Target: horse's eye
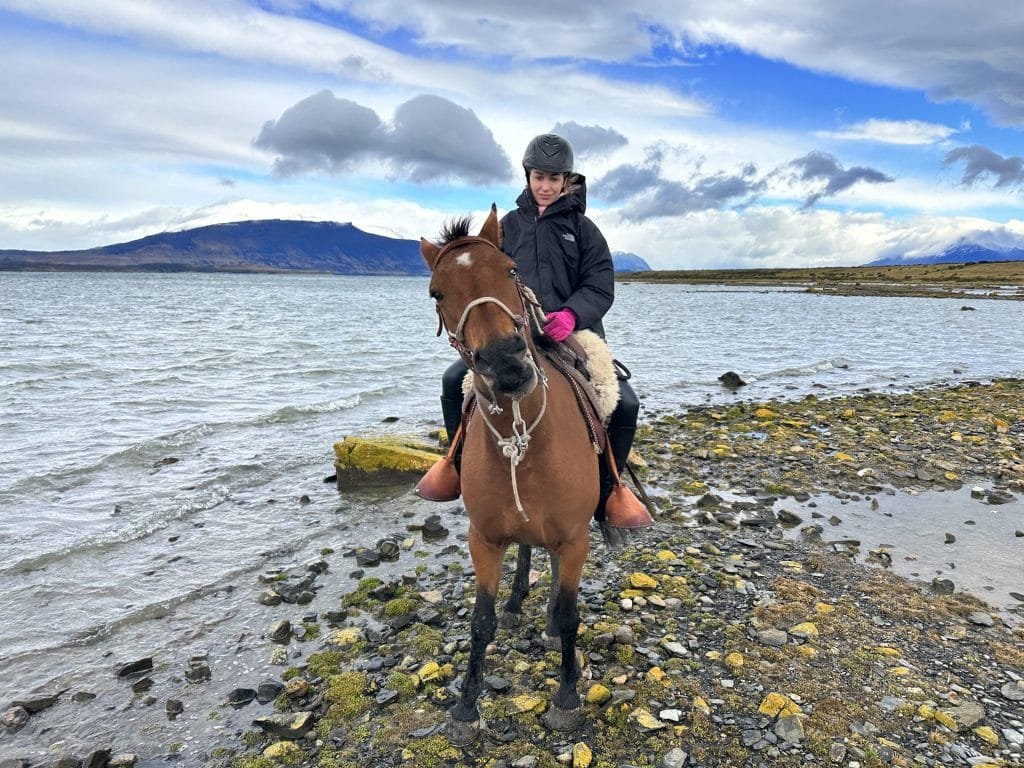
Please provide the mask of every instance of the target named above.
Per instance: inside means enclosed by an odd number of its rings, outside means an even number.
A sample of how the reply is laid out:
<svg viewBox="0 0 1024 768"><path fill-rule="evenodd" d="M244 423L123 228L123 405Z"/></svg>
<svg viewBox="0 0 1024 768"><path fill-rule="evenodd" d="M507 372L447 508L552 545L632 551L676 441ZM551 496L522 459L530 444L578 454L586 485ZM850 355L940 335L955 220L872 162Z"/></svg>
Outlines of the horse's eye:
<svg viewBox="0 0 1024 768"><path fill-rule="evenodd" d="M519 275L518 270L514 267L510 268L508 272L510 278L517 279Z"/></svg>
<svg viewBox="0 0 1024 768"><path fill-rule="evenodd" d="M439 292L432 289L429 294L430 298L434 300L435 302L439 302L444 296Z"/></svg>

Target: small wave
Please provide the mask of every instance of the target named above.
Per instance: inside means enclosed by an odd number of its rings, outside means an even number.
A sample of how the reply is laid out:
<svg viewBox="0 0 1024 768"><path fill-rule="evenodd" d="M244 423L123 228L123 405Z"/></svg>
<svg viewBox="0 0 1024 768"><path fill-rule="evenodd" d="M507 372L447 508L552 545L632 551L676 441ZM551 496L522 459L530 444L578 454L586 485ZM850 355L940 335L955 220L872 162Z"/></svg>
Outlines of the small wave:
<svg viewBox="0 0 1024 768"><path fill-rule="evenodd" d="M233 585L242 577L259 567L262 562L259 558L218 575L216 581L195 586L182 593L136 607L115 619L88 626L63 639L30 648L17 649L13 656L1 657L5 663L12 665L23 659L63 650L72 647L87 647L108 639L120 630L153 620L163 619L181 606L203 599Z"/></svg>
<svg viewBox="0 0 1024 768"><path fill-rule="evenodd" d="M4 493L29 493L35 495L43 491L65 492L85 484L97 474L112 468L121 468L142 465L150 468L153 461L165 457L168 452L181 450L197 443L217 428L217 424L201 423L180 429L168 434L133 444L127 448L104 456L91 463L79 466L62 467L55 470L25 477L6 489L0 489Z"/></svg>
<svg viewBox="0 0 1024 768"><path fill-rule="evenodd" d="M384 390L379 390L375 392L359 394L327 401L302 405L291 405L283 407L258 419L257 424L271 424L290 423L301 420L310 415L347 411L357 407L362 403L364 396L378 393Z"/></svg>
<svg viewBox="0 0 1024 768"><path fill-rule="evenodd" d="M95 554L148 537L162 530L172 523L215 508L228 499L230 492L224 487L215 487L208 494L183 504L161 509L155 513L136 519L118 517L120 525L85 538L63 547L31 555L0 569L0 576L14 576L29 573L76 556Z"/></svg>
<svg viewBox="0 0 1024 768"><path fill-rule="evenodd" d="M828 372L834 370L849 368L849 363L841 358L833 358L784 368L762 374L760 378L764 379L779 378L794 378Z"/></svg>

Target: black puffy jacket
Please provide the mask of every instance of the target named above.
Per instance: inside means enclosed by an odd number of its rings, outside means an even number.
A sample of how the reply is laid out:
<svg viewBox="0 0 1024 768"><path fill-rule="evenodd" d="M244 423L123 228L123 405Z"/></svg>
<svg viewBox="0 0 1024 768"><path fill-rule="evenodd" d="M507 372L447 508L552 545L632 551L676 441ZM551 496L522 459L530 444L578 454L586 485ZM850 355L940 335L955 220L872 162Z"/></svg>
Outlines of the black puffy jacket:
<svg viewBox="0 0 1024 768"><path fill-rule="evenodd" d="M604 336L602 319L614 301L614 267L606 240L596 225L585 216L586 202L585 178L577 175L577 190L561 197L538 216L536 203L528 185L517 199L517 209L509 212L501 220L504 252L516 261L521 280L536 293L546 313L569 307L578 317L577 329L590 329Z"/></svg>

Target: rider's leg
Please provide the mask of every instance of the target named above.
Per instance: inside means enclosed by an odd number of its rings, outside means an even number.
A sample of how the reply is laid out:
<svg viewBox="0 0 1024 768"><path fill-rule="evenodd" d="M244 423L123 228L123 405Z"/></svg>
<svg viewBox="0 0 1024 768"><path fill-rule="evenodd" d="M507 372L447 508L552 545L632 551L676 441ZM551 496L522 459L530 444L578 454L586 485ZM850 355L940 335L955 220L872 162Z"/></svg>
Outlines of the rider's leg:
<svg viewBox="0 0 1024 768"><path fill-rule="evenodd" d="M620 399L610 418L608 429L610 447L619 472L624 472L636 430L640 404L637 396L627 380L619 380Z"/></svg>
<svg viewBox="0 0 1024 768"><path fill-rule="evenodd" d="M418 483L414 491L422 498L434 501L450 501L459 497L461 484L458 472L461 458L461 439L458 445L450 445L448 454L437 461ZM454 441L461 422L462 404L462 381L468 368L461 359L448 368L442 378L442 394L441 398L442 412L449 441Z"/></svg>
<svg viewBox="0 0 1024 768"><path fill-rule="evenodd" d="M613 528L642 528L654 523L645 505L625 486L620 483L616 485L615 478L604 460L602 466L601 504L597 516L598 520ZM635 434L640 401L627 381L619 380L620 401L609 422L608 428L609 448L619 473L624 471Z"/></svg>
<svg viewBox="0 0 1024 768"><path fill-rule="evenodd" d="M460 358L448 367L442 377L442 385L441 404L443 418L449 441L453 439L461 422L463 401L463 382L468 369L464 361Z"/></svg>

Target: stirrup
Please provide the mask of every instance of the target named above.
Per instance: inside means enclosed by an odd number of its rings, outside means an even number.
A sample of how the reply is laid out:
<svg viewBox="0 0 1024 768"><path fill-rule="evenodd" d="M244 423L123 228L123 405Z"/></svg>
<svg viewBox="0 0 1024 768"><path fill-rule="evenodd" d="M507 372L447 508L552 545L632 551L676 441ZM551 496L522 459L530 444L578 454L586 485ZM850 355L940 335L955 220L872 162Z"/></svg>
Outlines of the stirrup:
<svg viewBox="0 0 1024 768"><path fill-rule="evenodd" d="M648 527L654 524L654 520L647 508L628 487L619 481L613 488L604 505L605 514L604 521L606 525L616 528L631 529L636 529Z"/></svg>
<svg viewBox="0 0 1024 768"><path fill-rule="evenodd" d="M414 493L421 498L430 501L442 502L455 500L460 496L461 490L460 478L453 459L448 456L444 456L436 462L420 480L414 488Z"/></svg>

